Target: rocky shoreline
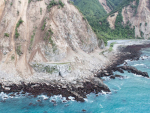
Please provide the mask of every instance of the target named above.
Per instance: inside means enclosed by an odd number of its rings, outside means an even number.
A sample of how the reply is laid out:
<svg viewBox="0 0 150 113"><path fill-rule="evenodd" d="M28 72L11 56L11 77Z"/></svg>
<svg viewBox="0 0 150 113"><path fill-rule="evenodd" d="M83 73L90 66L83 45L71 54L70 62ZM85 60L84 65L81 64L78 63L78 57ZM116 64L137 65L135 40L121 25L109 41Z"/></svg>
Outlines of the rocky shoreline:
<svg viewBox="0 0 150 113"><path fill-rule="evenodd" d="M41 94L44 94L48 96L58 95L60 94L68 100L70 99L68 97L72 96L73 97L78 101L84 102L84 98L86 98L86 95L91 93L92 92L97 94L100 92L104 92L102 91L109 93L110 91L110 90L102 81L101 77L108 76L112 79L115 79L115 77L119 77L122 78L122 76L113 74L114 71L118 71L122 73L124 73L123 69L136 74L142 75L145 77L149 77L147 73L146 72L142 72L130 66L122 66L118 67L118 65L123 64L125 60L129 59L132 60L138 60L141 54L140 50L143 48L147 48L150 47L150 44L145 44L147 45L132 45L123 47L119 47L119 51L117 55L117 60L113 61L113 63L109 66L102 70L93 77L82 80L79 79L74 82L66 83L68 82L56 81L52 81L48 84L44 83L29 83L27 84L23 82L22 83L18 85L14 84L6 86L5 86L2 84L0 84L0 92L9 93L15 92L14 93L18 92L22 92L23 94L27 92L28 93L35 96L35 97Z"/></svg>
<svg viewBox="0 0 150 113"><path fill-rule="evenodd" d="M139 70L138 71L135 67L129 66L128 67L126 62L123 61L128 60L138 60L140 57L141 53L141 49L148 48L150 47L150 44L142 44L140 45L130 45L122 47L121 46L117 49L119 49L119 52L118 52L116 60L110 65L106 67L106 68L102 70L98 73L97 73L96 77L100 77L99 78L106 76L112 76L114 75L113 72L118 71L121 73L124 73L123 69L124 70L125 70L129 72L149 78L148 74L146 73L148 72L143 72ZM119 66L118 68L118 65L122 64L125 63L124 66Z"/></svg>
<svg viewBox="0 0 150 113"><path fill-rule="evenodd" d="M0 92L9 93L15 92L14 93L18 92L22 92L22 94L28 93L35 96L35 97L41 94L44 94L48 96L58 95L60 94L63 96L61 97L66 97L67 100L69 100L68 96L69 97L71 96L75 98L75 100L79 101L84 102L84 98L86 98L86 95L92 92L98 94L98 93L103 91L106 92L110 92L109 88L104 84L102 82L99 78L93 77L95 78L88 79L84 82L83 82L79 80L78 79L77 83L72 84L74 83L65 84L60 82L59 83L55 82L57 83L44 84L46 83L29 83L27 84L23 83L19 85L14 84L7 86L2 86L4 85L0 84Z"/></svg>

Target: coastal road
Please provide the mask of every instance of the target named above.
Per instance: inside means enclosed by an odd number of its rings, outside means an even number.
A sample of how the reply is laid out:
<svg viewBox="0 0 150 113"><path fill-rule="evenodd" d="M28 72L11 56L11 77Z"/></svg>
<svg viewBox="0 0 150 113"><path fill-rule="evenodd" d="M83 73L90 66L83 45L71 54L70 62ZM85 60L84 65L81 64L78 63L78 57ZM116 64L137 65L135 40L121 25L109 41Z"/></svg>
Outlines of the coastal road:
<svg viewBox="0 0 150 113"><path fill-rule="evenodd" d="M105 46L109 48L111 43L115 43L113 42L117 43L115 45L117 44L122 45L128 45L139 44L146 43L144 42L150 43L150 40L136 39L130 39L126 40L111 40L107 41L107 46Z"/></svg>

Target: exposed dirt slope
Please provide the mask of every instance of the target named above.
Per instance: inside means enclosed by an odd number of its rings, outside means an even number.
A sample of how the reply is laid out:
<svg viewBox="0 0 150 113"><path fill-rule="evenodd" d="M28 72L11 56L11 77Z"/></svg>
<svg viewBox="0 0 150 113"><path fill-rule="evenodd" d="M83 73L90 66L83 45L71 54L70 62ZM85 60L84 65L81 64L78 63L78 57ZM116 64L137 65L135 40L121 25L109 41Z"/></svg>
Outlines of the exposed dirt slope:
<svg viewBox="0 0 150 113"><path fill-rule="evenodd" d="M108 23L109 21L110 27L111 29L115 29L115 24L116 18L118 14L118 12L114 13L114 14L109 16L107 19Z"/></svg>
<svg viewBox="0 0 150 113"><path fill-rule="evenodd" d="M111 12L111 10L107 5L106 0L99 0L99 1L103 7L106 11L107 13Z"/></svg>
<svg viewBox="0 0 150 113"><path fill-rule="evenodd" d="M150 38L150 26L149 28L150 24L150 10L149 6L150 6L149 0L139 0L139 4L136 9L136 1L131 2L129 6L125 7L122 8L123 23L121 24L126 25L128 22L132 24L131 25L132 28L135 27L135 37L141 37L146 39ZM113 28L111 24L112 24L112 21L109 21L111 26L109 27Z"/></svg>
<svg viewBox="0 0 150 113"><path fill-rule="evenodd" d="M50 4L51 0L40 0L42 1L31 0L30 4L28 0L5 0L1 0L0 3L0 78L1 82L6 80L7 81L18 82L23 80L34 81L47 81L53 79L59 79L62 77L66 77L66 79L71 80L75 78L83 78L91 75L94 69L98 70L102 65L103 62L110 62L103 56L98 55L101 51L98 46L98 41L96 36L92 30L88 23L83 17L81 13L71 4L66 0L61 0L65 7L61 7L61 5L55 5L48 9L46 4Z"/></svg>

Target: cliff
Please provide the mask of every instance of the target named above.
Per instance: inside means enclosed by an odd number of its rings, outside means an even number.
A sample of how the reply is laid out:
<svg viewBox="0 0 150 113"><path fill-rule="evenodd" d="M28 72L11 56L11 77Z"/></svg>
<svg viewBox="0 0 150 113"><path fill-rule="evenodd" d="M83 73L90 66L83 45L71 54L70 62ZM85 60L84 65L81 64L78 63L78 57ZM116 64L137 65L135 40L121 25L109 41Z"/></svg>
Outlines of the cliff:
<svg viewBox="0 0 150 113"><path fill-rule="evenodd" d="M69 1L65 0L60 1L40 0L21 0L1 0L0 3L0 78L1 82L12 83L20 83L21 81L32 82L47 82L53 80L59 80L63 78L68 81L71 81L78 78L85 78L93 75L95 69L95 71L101 68L103 63L109 61L105 57L99 54L102 50L99 49L98 45L101 46L101 41L98 41L96 36L92 30L90 26L86 20L78 10Z"/></svg>
<svg viewBox="0 0 150 113"><path fill-rule="evenodd" d="M67 97L72 96L76 98L76 100L83 101L83 97L85 98L87 93L88 94L91 92L110 91L108 87L101 80L93 75L109 61L106 57L100 54L103 50L99 49L104 46L104 45L102 40L98 40L87 21L74 5L72 5L70 1L64 0L60 1L48 0L1 0L0 3L0 91L7 92L17 92L22 91L31 93L37 95L44 92L51 96L55 94L61 94Z"/></svg>
<svg viewBox="0 0 150 113"><path fill-rule="evenodd" d="M119 13L121 14L122 18L122 25L124 26L128 26L133 29L134 29L134 34L135 38L142 38L146 39L150 38L150 34L149 27L150 21L149 17L150 13L150 7L149 9L150 4L149 0L128 0L128 5L124 6L124 5L119 7L121 7L120 9L115 11L115 12L110 14L107 19L109 23L111 28L114 29L117 24L115 23L119 23L116 19Z"/></svg>

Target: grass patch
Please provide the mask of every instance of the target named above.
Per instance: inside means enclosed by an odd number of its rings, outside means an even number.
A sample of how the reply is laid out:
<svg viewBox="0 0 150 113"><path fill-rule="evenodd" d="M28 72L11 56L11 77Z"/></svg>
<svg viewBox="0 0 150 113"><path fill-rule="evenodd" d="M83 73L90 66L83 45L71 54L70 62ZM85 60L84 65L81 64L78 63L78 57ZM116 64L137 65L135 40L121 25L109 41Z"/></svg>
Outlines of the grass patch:
<svg viewBox="0 0 150 113"><path fill-rule="evenodd" d="M19 56L21 56L22 52L21 51L21 45L20 45L16 47L16 51Z"/></svg>
<svg viewBox="0 0 150 113"><path fill-rule="evenodd" d="M116 42L114 42L110 44L109 51L111 52L113 49L114 44L116 44Z"/></svg>
<svg viewBox="0 0 150 113"><path fill-rule="evenodd" d="M37 27L35 27L33 31L33 34L31 35L30 44L29 50L31 50L33 42L35 35L35 34Z"/></svg>
<svg viewBox="0 0 150 113"><path fill-rule="evenodd" d="M6 37L9 37L9 34L8 33L4 33L5 38Z"/></svg>
<svg viewBox="0 0 150 113"><path fill-rule="evenodd" d="M50 8L52 8L53 6L60 5L63 9L64 5L64 2L63 4L61 0L58 1L58 2L54 0L52 0L47 6L48 11L50 12Z"/></svg>
<svg viewBox="0 0 150 113"><path fill-rule="evenodd" d="M52 39L53 32L50 28L46 33L45 38L44 36L44 41L45 41L51 44L53 49L53 53L54 52L58 49L57 48L55 44Z"/></svg>
<svg viewBox="0 0 150 113"><path fill-rule="evenodd" d="M11 60L14 60L15 58L15 56L13 54L11 57Z"/></svg>
<svg viewBox="0 0 150 113"><path fill-rule="evenodd" d="M43 32L46 26L46 20L45 18L44 23L41 29Z"/></svg>
<svg viewBox="0 0 150 113"><path fill-rule="evenodd" d="M42 8L40 8L40 15L42 15Z"/></svg>
<svg viewBox="0 0 150 113"><path fill-rule="evenodd" d="M17 29L23 22L23 21L20 17L20 20L18 22L16 26L15 33L15 38L17 39L20 35Z"/></svg>

